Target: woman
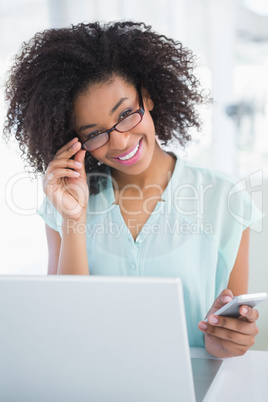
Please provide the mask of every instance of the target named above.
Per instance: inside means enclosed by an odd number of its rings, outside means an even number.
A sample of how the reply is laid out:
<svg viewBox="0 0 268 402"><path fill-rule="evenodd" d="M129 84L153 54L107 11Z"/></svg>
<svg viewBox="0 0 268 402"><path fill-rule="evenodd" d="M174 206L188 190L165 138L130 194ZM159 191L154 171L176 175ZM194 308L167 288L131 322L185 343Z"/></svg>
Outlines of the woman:
<svg viewBox="0 0 268 402"><path fill-rule="evenodd" d="M209 353L219 357L243 355L253 343L257 332L258 310L244 306L240 308L241 319L218 317L212 314L235 295L247 292L248 272L249 225L261 216L247 195L237 189L233 180L220 173L197 167L164 150L161 145L177 141L183 146L190 140L189 127L201 128L196 106L209 100L201 93L198 81L193 74L194 60L192 54L179 43L155 33L143 23L119 22L102 26L98 23L73 25L70 29L49 30L37 35L24 47L13 68L7 90L9 105L6 133L14 131L21 148L36 171L44 172L44 191L47 196L39 214L45 219L49 253L48 274L179 276L183 283L190 346L205 346ZM202 321L208 310L208 323ZM251 219L245 219L251 209Z"/></svg>

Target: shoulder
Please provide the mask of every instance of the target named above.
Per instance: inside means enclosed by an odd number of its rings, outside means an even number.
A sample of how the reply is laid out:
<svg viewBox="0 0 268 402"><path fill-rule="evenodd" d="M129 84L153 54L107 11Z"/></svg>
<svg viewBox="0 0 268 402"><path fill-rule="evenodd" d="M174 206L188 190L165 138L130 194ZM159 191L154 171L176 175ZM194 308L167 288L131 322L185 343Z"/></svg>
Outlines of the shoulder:
<svg viewBox="0 0 268 402"><path fill-rule="evenodd" d="M195 196L201 210L212 220L212 217L226 227L230 228L235 225L240 226L244 229L262 218L263 214L256 206L251 196L251 190L247 178L245 177L239 179L231 176L224 172L217 170L199 166L189 160L177 159L180 166L177 170L176 181L176 186L179 188L187 187L189 195Z"/></svg>
<svg viewBox="0 0 268 402"><path fill-rule="evenodd" d="M191 208L192 216L197 216L201 215L211 220L216 221L224 226L228 223L228 225L241 224L246 227L250 225L261 218L262 214L255 205L251 197L250 192L246 178L238 179L218 170L208 168L200 166L190 161L178 157L172 181L172 194L179 203L184 205L186 212Z"/></svg>
<svg viewBox="0 0 268 402"><path fill-rule="evenodd" d="M233 192L237 192L241 189L241 185L240 181L224 172L214 169L201 166L191 161L183 159L177 156L176 155L177 160L174 177L174 185L182 191L186 191L187 188L194 194L206 191L210 195L217 198L224 196L227 197Z"/></svg>
<svg viewBox="0 0 268 402"><path fill-rule="evenodd" d="M235 185L237 182L236 178L233 177L224 172L214 169L201 166L191 161L187 160L181 160L180 162L182 166L182 175L186 180L189 179L193 180L196 183L204 183L204 182L213 184L217 184L218 186L229 187Z"/></svg>

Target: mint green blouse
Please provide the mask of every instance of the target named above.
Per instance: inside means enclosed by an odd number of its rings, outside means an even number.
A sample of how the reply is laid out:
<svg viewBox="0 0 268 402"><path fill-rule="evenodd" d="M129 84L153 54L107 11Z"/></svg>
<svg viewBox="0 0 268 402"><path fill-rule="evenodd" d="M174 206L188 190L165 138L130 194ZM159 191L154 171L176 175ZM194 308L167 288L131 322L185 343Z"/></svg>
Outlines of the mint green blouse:
<svg viewBox="0 0 268 402"><path fill-rule="evenodd" d="M199 167L178 157L175 168L169 183L155 209L141 230L135 242L122 217L119 206L115 202L109 167L106 171L107 175L106 184L97 195L90 196L88 206L86 235L89 273L93 275L120 276L139 276L180 277L183 285L189 344L196 347L204 346L203 334L197 327L198 322L204 318L218 294L227 286L230 274L235 262L243 231L257 220L261 218L262 214L255 205L246 190L225 174ZM38 212L48 225L61 234L62 218L46 197Z"/></svg>

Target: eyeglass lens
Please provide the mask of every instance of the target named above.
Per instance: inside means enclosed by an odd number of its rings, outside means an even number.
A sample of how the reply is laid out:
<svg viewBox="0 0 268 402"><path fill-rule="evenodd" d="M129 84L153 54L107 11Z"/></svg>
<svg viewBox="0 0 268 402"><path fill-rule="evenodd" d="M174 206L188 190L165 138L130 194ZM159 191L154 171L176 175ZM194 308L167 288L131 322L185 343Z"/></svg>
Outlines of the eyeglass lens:
<svg viewBox="0 0 268 402"><path fill-rule="evenodd" d="M122 132L122 133L132 129L137 125L138 125L142 118L140 114L137 112L127 116L118 123L115 128L117 132ZM89 139L83 144L86 149L90 151L99 148L107 143L109 139L109 135L106 131L96 136Z"/></svg>

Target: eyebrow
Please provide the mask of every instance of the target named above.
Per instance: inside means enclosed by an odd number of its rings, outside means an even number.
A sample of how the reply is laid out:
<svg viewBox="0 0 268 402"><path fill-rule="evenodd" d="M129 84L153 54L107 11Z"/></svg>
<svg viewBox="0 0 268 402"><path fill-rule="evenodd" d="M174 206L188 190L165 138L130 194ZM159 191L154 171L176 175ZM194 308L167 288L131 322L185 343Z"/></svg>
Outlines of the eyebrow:
<svg viewBox="0 0 268 402"><path fill-rule="evenodd" d="M128 99L128 97L124 97L123 99L122 97L112 109L109 114L111 116L121 105L124 101ZM78 131L80 132L90 128L96 127L96 124L88 124L90 125L81 126Z"/></svg>
<svg viewBox="0 0 268 402"><path fill-rule="evenodd" d="M120 107L123 102L129 98L125 97L123 99L122 97L119 101L113 108L110 112L109 115L112 115L118 108L119 107Z"/></svg>

